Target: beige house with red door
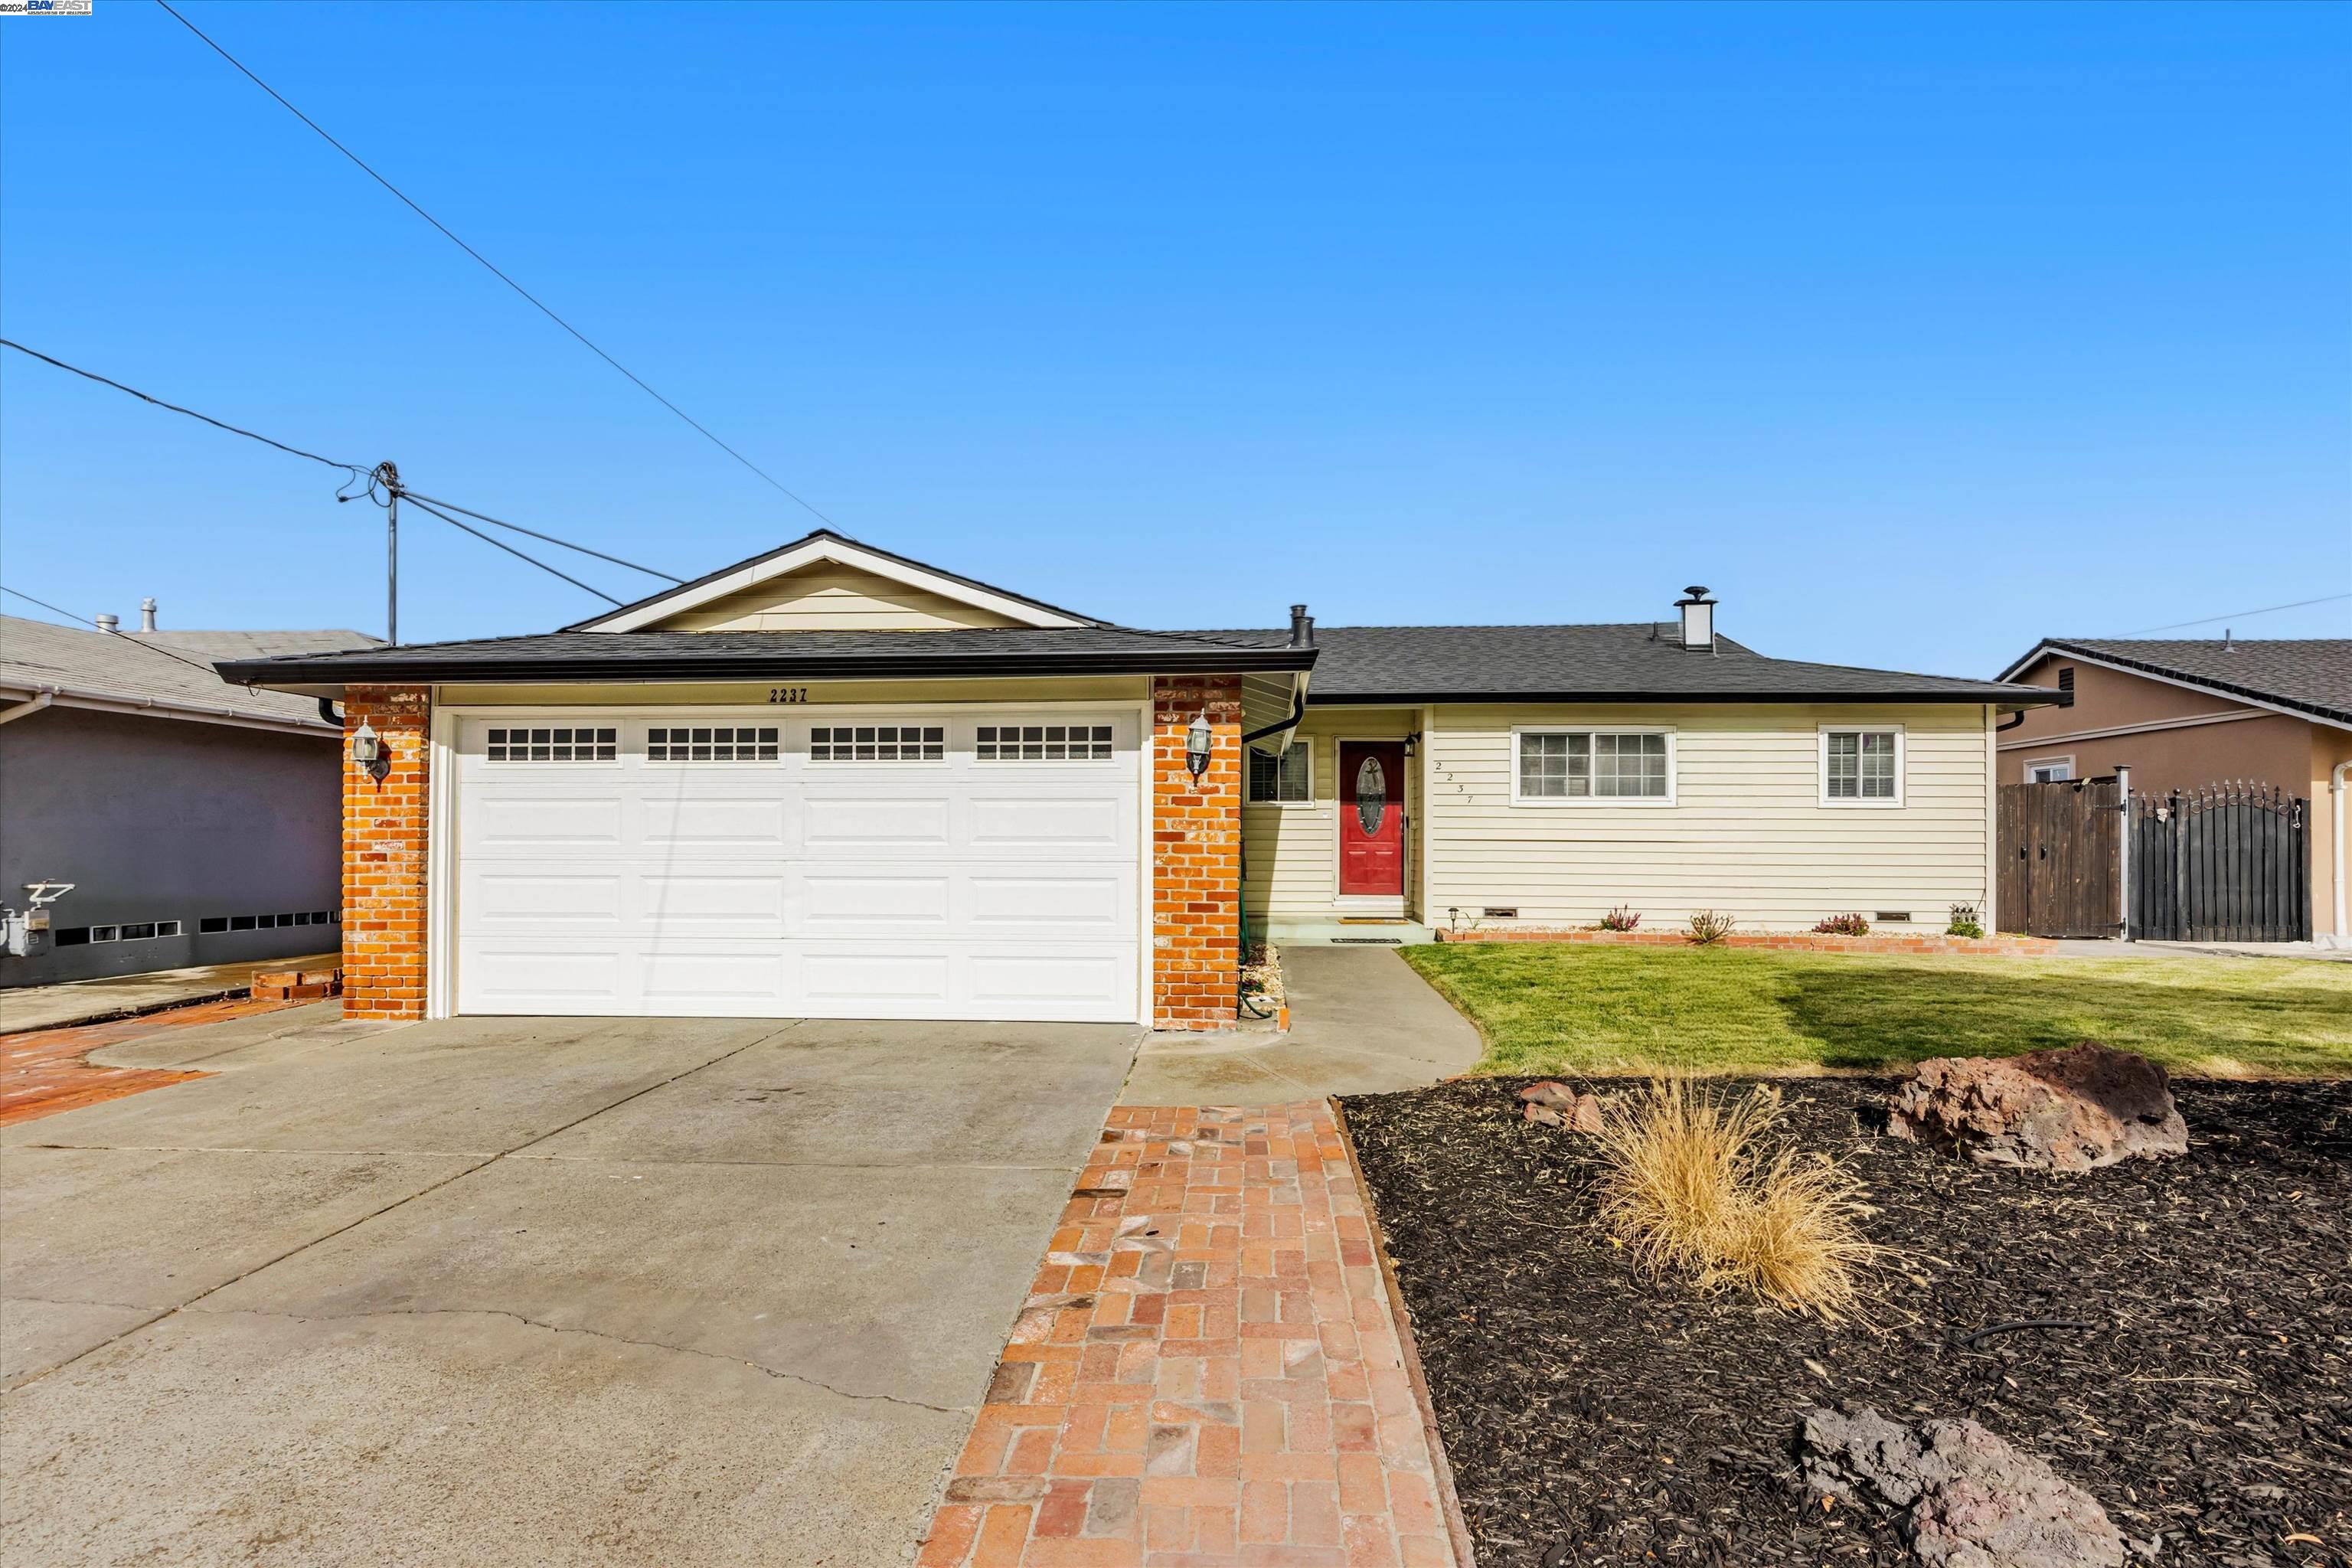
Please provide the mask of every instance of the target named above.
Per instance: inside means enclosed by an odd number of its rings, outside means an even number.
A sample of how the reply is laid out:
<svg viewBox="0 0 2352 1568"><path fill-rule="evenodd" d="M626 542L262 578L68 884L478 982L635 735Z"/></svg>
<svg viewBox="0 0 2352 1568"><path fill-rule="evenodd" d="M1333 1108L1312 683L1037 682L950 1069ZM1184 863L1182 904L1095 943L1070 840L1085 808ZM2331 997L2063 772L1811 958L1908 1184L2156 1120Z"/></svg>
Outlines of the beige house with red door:
<svg viewBox="0 0 2352 1568"><path fill-rule="evenodd" d="M2321 942L2352 942L2342 850L2347 770L2352 768L2352 638L2250 639L2046 639L2009 667L2000 679L2042 689L2057 700L2021 712L2019 724L1999 736L2000 782L2102 777L2127 765L2134 793L2157 795L2233 780L2272 785L2311 802L2312 931Z"/></svg>
<svg viewBox="0 0 2352 1568"><path fill-rule="evenodd" d="M2048 698L2031 687L1769 658L1718 633L1706 591L1687 589L1673 619L1598 626L1316 627L1302 607L1265 630L1129 629L823 531L556 633L220 664L226 679L339 703L352 757L345 782L345 1010L355 1016L556 1014L1076 1020L1212 1029L1233 1020L1244 930L1285 940L1416 940L1443 926L1559 928L1631 905L1655 929L1714 908L1753 930L1799 929L1856 910L1885 928L1941 931L1955 903L1991 911L1993 732L2003 713Z"/></svg>

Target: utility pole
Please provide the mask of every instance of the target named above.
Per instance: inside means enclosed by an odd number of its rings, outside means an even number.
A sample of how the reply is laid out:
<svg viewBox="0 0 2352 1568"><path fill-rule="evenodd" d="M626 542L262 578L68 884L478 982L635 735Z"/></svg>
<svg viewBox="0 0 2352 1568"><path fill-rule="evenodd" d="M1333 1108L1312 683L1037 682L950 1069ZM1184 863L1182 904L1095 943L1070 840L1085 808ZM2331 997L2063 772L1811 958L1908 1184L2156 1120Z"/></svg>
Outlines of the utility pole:
<svg viewBox="0 0 2352 1568"><path fill-rule="evenodd" d="M376 468L375 476L387 489L387 645L397 645L398 561L397 510L401 489L396 466L390 460L384 460Z"/></svg>

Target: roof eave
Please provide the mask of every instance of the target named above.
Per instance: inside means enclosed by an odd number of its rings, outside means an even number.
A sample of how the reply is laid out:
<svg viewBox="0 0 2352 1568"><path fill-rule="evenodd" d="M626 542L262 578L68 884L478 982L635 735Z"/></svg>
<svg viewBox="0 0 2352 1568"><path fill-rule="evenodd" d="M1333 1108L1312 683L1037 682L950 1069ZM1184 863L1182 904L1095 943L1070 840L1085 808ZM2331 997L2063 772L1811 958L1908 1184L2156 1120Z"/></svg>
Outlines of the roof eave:
<svg viewBox="0 0 2352 1568"><path fill-rule="evenodd" d="M2284 714L2339 728L2352 729L2352 711L2256 688L2248 687L2141 660L2062 639L2046 639L2003 672L2003 680L2043 658L2057 655L2163 681L2184 689L2245 700Z"/></svg>
<svg viewBox="0 0 2352 1568"><path fill-rule="evenodd" d="M2000 690L1921 690L1851 691L1783 690L1728 692L1685 692L1608 690L1411 690L1333 693L1318 689L1310 694L1309 706L1395 706L1447 703L1525 703L1790 704L1914 703L1985 705L2011 709L2053 704L2057 696L2033 688Z"/></svg>

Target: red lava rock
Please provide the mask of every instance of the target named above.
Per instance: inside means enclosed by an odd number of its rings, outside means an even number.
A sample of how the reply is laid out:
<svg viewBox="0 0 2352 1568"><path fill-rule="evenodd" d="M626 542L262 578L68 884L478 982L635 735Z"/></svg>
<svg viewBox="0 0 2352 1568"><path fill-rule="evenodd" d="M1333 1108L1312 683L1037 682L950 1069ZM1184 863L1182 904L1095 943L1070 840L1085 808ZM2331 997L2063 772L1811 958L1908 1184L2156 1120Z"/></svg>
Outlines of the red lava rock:
<svg viewBox="0 0 2352 1568"><path fill-rule="evenodd" d="M1937 1058L1921 1063L1890 1100L1888 1131L1897 1136L1949 1152L1979 1164L2081 1173L2128 1158L2163 1158L2187 1152L2189 1137L2163 1068L2143 1058L2087 1040L2071 1047L2001 1058Z"/></svg>
<svg viewBox="0 0 2352 1568"><path fill-rule="evenodd" d="M1597 1132L1602 1124L1599 1099L1591 1093L1579 1093L1554 1080L1545 1080L1519 1091L1527 1121L1563 1127L1580 1132Z"/></svg>

